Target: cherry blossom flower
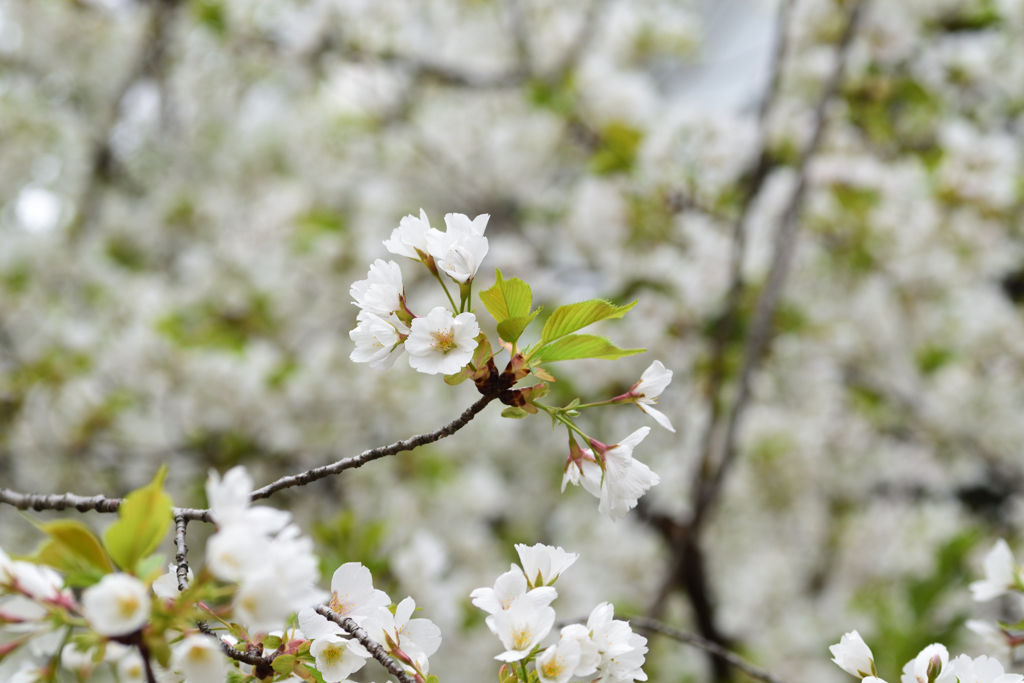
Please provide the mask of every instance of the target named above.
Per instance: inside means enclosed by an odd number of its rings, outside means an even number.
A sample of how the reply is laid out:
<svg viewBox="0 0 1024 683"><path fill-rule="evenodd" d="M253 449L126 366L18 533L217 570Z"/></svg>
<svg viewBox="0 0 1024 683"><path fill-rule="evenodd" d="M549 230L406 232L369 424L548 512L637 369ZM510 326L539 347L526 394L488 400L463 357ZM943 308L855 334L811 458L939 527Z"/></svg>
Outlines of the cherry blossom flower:
<svg viewBox="0 0 1024 683"><path fill-rule="evenodd" d="M372 576L368 568L356 562L342 564L332 576L331 586L330 609L342 617L352 618L357 624L376 613L377 609L391 604L391 599L385 592L373 588ZM307 607L300 610L298 615L300 628L311 639L321 638L328 634L346 635L341 627L317 613L313 608Z"/></svg>
<svg viewBox="0 0 1024 683"><path fill-rule="evenodd" d="M901 677L901 683L952 683L956 677L955 673L949 665L949 656L948 651L944 645L937 643L933 643L924 648L916 657L905 665Z"/></svg>
<svg viewBox="0 0 1024 683"><path fill-rule="evenodd" d="M581 650L579 641L571 638L567 639L560 639L558 643L548 648L536 658L536 670L541 683L565 683L574 676L574 672L580 663Z"/></svg>
<svg viewBox="0 0 1024 683"><path fill-rule="evenodd" d="M528 656L533 649L548 635L554 623L555 611L549 606L537 607L532 600L524 596L513 601L509 608L487 617L486 622L491 631L500 639L506 650L494 658L502 661L509 662L518 661Z"/></svg>
<svg viewBox="0 0 1024 683"><path fill-rule="evenodd" d="M433 258L430 254L427 238L427 234L432 230L425 211L421 208L419 217L408 215L402 218L398 227L393 230L390 239L383 241L384 245L391 253L423 262L434 270Z"/></svg>
<svg viewBox="0 0 1024 683"><path fill-rule="evenodd" d="M592 612L588 620L587 626L601 656L601 661L598 667L598 680L622 681L639 680L646 680L648 676L641 670L648 650L646 638L634 633L628 623L614 618L614 607L609 603L600 603Z"/></svg>
<svg viewBox="0 0 1024 683"><path fill-rule="evenodd" d="M986 555L984 562L985 579L973 582L969 586L974 600L980 602L989 601L1015 588L1019 588L1023 580L1017 567L1012 553L1005 540L999 539L994 546Z"/></svg>
<svg viewBox="0 0 1024 683"><path fill-rule="evenodd" d="M370 267L367 279L354 282L350 288L350 292L355 304L365 311L386 319L393 313L403 308L404 290L401 271L397 263L390 261L386 262L378 258Z"/></svg>
<svg viewBox="0 0 1024 683"><path fill-rule="evenodd" d="M415 602L410 596L399 603L393 615L386 607L378 607L363 626L371 638L382 645L387 651L405 664L422 673L427 673L427 659L436 652L441 642L440 629L428 619L409 619L415 609Z"/></svg>
<svg viewBox="0 0 1024 683"><path fill-rule="evenodd" d="M121 636L138 630L149 620L151 605L150 593L145 584L133 576L122 573L113 573L105 576L96 584L86 589L82 596L82 611L91 628L98 634L106 636Z"/></svg>
<svg viewBox="0 0 1024 683"><path fill-rule="evenodd" d="M316 659L316 667L326 683L338 683L347 679L350 674L360 669L371 655L356 641L343 638L336 634L328 634L313 641L310 652Z"/></svg>
<svg viewBox="0 0 1024 683"><path fill-rule="evenodd" d="M397 326L403 324L392 316L391 322L367 311L359 311L357 327L350 331L349 336L357 345L350 355L351 361L368 363L372 369L385 369L391 367L403 350L402 337Z"/></svg>
<svg viewBox="0 0 1024 683"><path fill-rule="evenodd" d="M434 258L438 267L460 284L465 284L473 280L482 261L488 250L488 239L483 236L489 218L487 214L479 215L471 221L465 214L446 214L445 219L447 231L443 233L435 229L431 229L426 236L429 252Z"/></svg>
<svg viewBox="0 0 1024 683"><path fill-rule="evenodd" d="M557 596L556 590L551 587L539 587L528 591L528 583L523 571L519 566L512 564L510 571L501 574L497 579L493 588L477 588L470 593L472 604L490 614L494 614L508 609L515 600L524 596L535 604L538 608L548 606Z"/></svg>
<svg viewBox="0 0 1024 683"><path fill-rule="evenodd" d="M291 513L264 506L251 506L251 499L253 488L253 481L246 468L240 465L232 468L225 473L222 478L216 470L210 469L205 487L212 518L219 527L236 524L254 530L272 534L284 528L291 520Z"/></svg>
<svg viewBox="0 0 1024 683"><path fill-rule="evenodd" d="M453 374L467 365L472 358L477 345L476 338L480 332L479 326L473 313L465 313L455 316L444 307L435 307L427 316L414 319L411 325L411 332L405 343L405 347L409 354L410 365L418 371L427 374Z"/></svg>
<svg viewBox="0 0 1024 683"><path fill-rule="evenodd" d="M968 655L959 655L950 665L958 683L1024 683L1024 676L1013 673L1006 673L1001 663L997 659L985 656L980 656L972 660Z"/></svg>
<svg viewBox="0 0 1024 683"><path fill-rule="evenodd" d="M833 657L833 661L842 669L855 676L862 678L872 676L876 673L872 652L857 631L855 630L843 635L839 643L829 647Z"/></svg>
<svg viewBox="0 0 1024 683"><path fill-rule="evenodd" d="M674 433L675 430L667 416L652 407L656 403L658 398L672 380L673 372L665 368L661 361L655 360L643 373L640 380L633 385L629 392L612 400L620 403L633 402L644 412L650 415L664 428Z"/></svg>
<svg viewBox="0 0 1024 683"><path fill-rule="evenodd" d="M173 668L184 675L186 680L190 683L222 683L225 679L228 669L225 657L215 640L205 635L196 634L187 637L174 647L171 660Z"/></svg>
<svg viewBox="0 0 1024 683"><path fill-rule="evenodd" d="M580 677L588 676L596 671L601 662L601 654L597 645L591 637L590 629L586 626L579 624L571 624L562 628L560 635L561 640L573 639L580 644L580 659L572 675Z"/></svg>
<svg viewBox="0 0 1024 683"><path fill-rule="evenodd" d="M660 477L644 464L632 457L633 450L650 432L650 427L641 427L617 444L609 446L595 440L591 440L591 445L604 462L604 476L601 482L599 494L592 490L593 482L584 477L583 485L589 491L600 498L599 512L613 519L621 519L651 487L659 483Z"/></svg>
<svg viewBox="0 0 1024 683"><path fill-rule="evenodd" d="M578 554L566 552L563 548L544 545L539 543L531 547L524 544L516 544L515 547L519 556L525 574L531 586L548 586L554 583L563 571L569 568L578 558Z"/></svg>

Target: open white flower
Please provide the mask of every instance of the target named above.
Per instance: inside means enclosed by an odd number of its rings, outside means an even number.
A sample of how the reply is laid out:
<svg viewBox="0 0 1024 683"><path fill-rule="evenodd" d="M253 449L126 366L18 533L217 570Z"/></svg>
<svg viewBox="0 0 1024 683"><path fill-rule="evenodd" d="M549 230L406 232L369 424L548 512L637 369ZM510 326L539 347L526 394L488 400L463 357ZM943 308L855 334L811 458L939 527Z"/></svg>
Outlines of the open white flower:
<svg viewBox="0 0 1024 683"><path fill-rule="evenodd" d="M536 670L541 683L566 683L573 675L580 662L581 650L579 641L571 638L567 639L560 639L558 643L548 648L536 658Z"/></svg>
<svg viewBox="0 0 1024 683"><path fill-rule="evenodd" d="M648 651L646 638L634 633L627 622L614 619L614 607L609 603L600 603L592 612L588 620L587 626L601 656L598 672L600 679L615 681L646 680L647 676L641 669Z"/></svg>
<svg viewBox="0 0 1024 683"><path fill-rule="evenodd" d="M210 469L205 487L212 518L218 527L236 524L247 527L250 534L254 531L270 534L282 530L290 521L292 516L288 512L265 506L251 506L251 498L253 490L253 480L244 466L239 465L230 469L221 477L216 470Z"/></svg>
<svg viewBox="0 0 1024 683"><path fill-rule="evenodd" d="M516 544L515 547L521 561L524 572L531 586L548 586L554 583L558 577L578 559L579 555L567 552L563 548L550 546L538 543L533 546L527 546L523 544Z"/></svg>
<svg viewBox="0 0 1024 683"><path fill-rule="evenodd" d="M573 639L580 643L580 659L572 675L580 677L588 676L596 671L601 662L601 654L596 643L592 640L590 629L586 626L579 624L571 624L562 628L560 635L561 640Z"/></svg>
<svg viewBox="0 0 1024 683"><path fill-rule="evenodd" d="M366 311L386 319L395 311L401 310L404 291L401 271L397 263L390 261L386 262L378 258L370 267L367 279L354 282L350 289L350 294L354 300L354 304Z"/></svg>
<svg viewBox="0 0 1024 683"><path fill-rule="evenodd" d="M390 653L394 654L397 648L410 658L419 668L421 673L427 673L428 667L427 658L436 652L441 642L440 629L427 618L409 619L415 609L415 602L410 596L399 603L393 615L386 607L380 607L366 620L364 627L370 637L381 645Z"/></svg>
<svg viewBox="0 0 1024 683"><path fill-rule="evenodd" d="M125 635L138 630L148 621L151 608L150 594L146 585L134 576L122 573L113 573L105 576L96 584L86 589L82 596L82 611L91 628L98 634L106 636L116 636Z"/></svg>
<svg viewBox="0 0 1024 683"><path fill-rule="evenodd" d="M342 564L332 576L331 588L330 609L342 617L348 617L359 623L377 612L378 608L385 608L392 603L390 597L383 591L373 588L372 576L368 568L356 562ZM317 613L313 608L307 607L300 610L298 615L300 629L311 639L321 638L329 634L346 635L340 626Z"/></svg>
<svg viewBox="0 0 1024 683"><path fill-rule="evenodd" d="M986 555L984 562L985 579L973 582L969 585L974 601L987 601L999 596L1020 585L1024 580L1020 574L1011 551L1005 540L999 539L994 546Z"/></svg>
<svg viewBox="0 0 1024 683"><path fill-rule="evenodd" d="M204 635L195 634L188 637L174 647L172 654L172 667L184 676L189 683L222 683L225 679L228 670L226 658L214 638Z"/></svg>
<svg viewBox="0 0 1024 683"><path fill-rule="evenodd" d="M314 640L310 648L310 652L316 659L316 667L326 683L338 683L347 679L350 674L360 669L371 655L356 641L343 638L335 634L330 634Z"/></svg>
<svg viewBox="0 0 1024 683"><path fill-rule="evenodd" d="M873 655L870 649L856 630L843 635L839 643L829 647L833 657L833 661L841 668L851 674L861 678L873 676L876 672L873 660Z"/></svg>
<svg viewBox="0 0 1024 683"><path fill-rule="evenodd" d="M672 432L676 432L667 416L651 406L657 403L657 399L672 380L673 372L669 370L659 361L655 360L643 373L640 380L624 395L615 399L623 402L630 401L634 403L644 412L650 415L663 427Z"/></svg>
<svg viewBox="0 0 1024 683"><path fill-rule="evenodd" d="M389 240L382 242L388 251L394 254L425 262L429 255L429 247L427 241L427 235L431 227L425 211L421 208L419 217L408 215L402 218L398 227L394 229Z"/></svg>
<svg viewBox="0 0 1024 683"><path fill-rule="evenodd" d="M549 633L554 623L555 617L555 610L549 606L538 607L526 596L514 600L508 609L491 615L486 620L487 625L500 639L506 650L494 658L502 661L509 662L518 661L526 657Z"/></svg>
<svg viewBox="0 0 1024 683"><path fill-rule="evenodd" d="M414 319L411 325L411 332L405 343L406 350L409 354L410 365L418 371L427 374L452 374L457 372L470 362L477 345L476 338L480 332L479 326L473 313L463 313L455 317L445 307L435 307L427 316Z"/></svg>
<svg viewBox="0 0 1024 683"><path fill-rule="evenodd" d="M457 282L464 284L474 279L480 265L488 250L488 239L483 236L489 218L487 214L480 215L471 221L465 214L446 214L445 219L447 231L443 233L435 229L431 229L426 236L430 254L435 259L437 266Z"/></svg>
<svg viewBox="0 0 1024 683"><path fill-rule="evenodd" d="M367 311L360 311L358 318L358 325L349 334L351 340L357 345L350 355L351 361L368 363L371 368L378 369L386 369L391 367L403 350L402 341L395 324ZM392 318L397 324L401 324L393 315Z"/></svg>
<svg viewBox="0 0 1024 683"><path fill-rule="evenodd" d="M1006 673L1003 666L997 659L988 657L983 655L973 659L966 655L960 655L949 664L959 683L1024 683L1024 676L1012 673Z"/></svg>
<svg viewBox="0 0 1024 683"><path fill-rule="evenodd" d="M473 605L491 614L507 610L516 599L525 596L535 604L538 608L548 606L557 596L556 590L551 587L539 587L528 591L528 584L522 569L512 563L510 571L501 574L497 579L493 588L478 588L472 591L470 595Z"/></svg>
<svg viewBox="0 0 1024 683"><path fill-rule="evenodd" d="M599 451L604 460L604 475L599 494L600 500L599 511L613 519L621 519L651 487L659 483L660 477L644 464L632 457L633 450L650 432L650 427L641 427L617 444L608 446L596 441L592 441L595 450ZM589 490L587 478L583 478L583 486Z"/></svg>

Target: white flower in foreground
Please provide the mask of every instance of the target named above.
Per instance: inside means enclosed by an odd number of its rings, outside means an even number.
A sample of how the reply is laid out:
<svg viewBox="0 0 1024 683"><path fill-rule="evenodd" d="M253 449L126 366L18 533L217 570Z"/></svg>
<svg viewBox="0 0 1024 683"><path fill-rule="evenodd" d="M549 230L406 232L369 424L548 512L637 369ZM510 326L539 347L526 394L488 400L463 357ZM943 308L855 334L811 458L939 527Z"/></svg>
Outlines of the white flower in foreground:
<svg viewBox="0 0 1024 683"><path fill-rule="evenodd" d="M223 683L228 671L227 660L216 640L208 636L196 634L187 637L180 643L174 646L172 653L172 667L185 676L187 683Z"/></svg>
<svg viewBox="0 0 1024 683"><path fill-rule="evenodd" d="M580 659L572 675L582 677L588 676L596 671L601 662L601 654L597 645L591 637L591 633L588 627L580 624L571 624L562 628L560 635L561 640L574 640L580 644Z"/></svg>
<svg viewBox="0 0 1024 683"><path fill-rule="evenodd" d="M426 236L430 254L435 259L437 266L457 282L464 284L472 280L488 250L488 240L483 235L489 218L487 214L480 215L471 221L465 214L446 214L445 219L447 231L443 233L435 229L431 229Z"/></svg>
<svg viewBox="0 0 1024 683"><path fill-rule="evenodd" d="M373 588L372 576L368 568L356 562L342 564L333 575L331 585L330 609L343 618L348 617L359 623L375 613L380 608L385 608L391 604L391 598L383 591ZM306 637L314 640L330 634L346 634L341 627L317 613L313 608L305 607L298 612L299 625Z"/></svg>
<svg viewBox="0 0 1024 683"><path fill-rule="evenodd" d="M367 279L353 283L350 289L350 294L354 300L354 304L366 311L386 319L394 312L403 309L404 290L401 271L397 263L393 261L384 261L378 258L370 267Z"/></svg>
<svg viewBox="0 0 1024 683"><path fill-rule="evenodd" d="M672 432L676 432L667 416L651 406L657 403L657 399L672 380L673 372L665 368L660 361L655 360L643 373L640 380L625 394L612 400L623 402L633 402L644 412L650 415L663 427Z"/></svg>
<svg viewBox="0 0 1024 683"><path fill-rule="evenodd" d="M950 665L958 683L1022 683L1024 676L1012 673L1006 673L1002 665L998 660L985 656L980 656L972 660L968 655L959 655Z"/></svg>
<svg viewBox="0 0 1024 683"><path fill-rule="evenodd" d="M955 674L949 664L949 656L948 651L944 645L937 643L933 643L924 648L916 657L905 665L901 677L901 683L952 683L955 679Z"/></svg>
<svg viewBox="0 0 1024 683"><path fill-rule="evenodd" d="M21 666L6 683L40 683L49 679L48 671L43 668L34 665L30 663L23 663Z"/></svg>
<svg viewBox="0 0 1024 683"><path fill-rule="evenodd" d="M427 240L427 235L431 227L425 211L421 208L419 217L408 215L402 218L398 227L394 229L389 240L382 242L388 251L394 254L425 262L430 258Z"/></svg>
<svg viewBox="0 0 1024 683"><path fill-rule="evenodd" d="M98 634L106 636L118 636L128 634L138 630L147 622L150 614L151 602L149 590L145 584L133 576L121 573L113 573L105 576L96 584L86 589L82 596L82 611L91 628Z"/></svg>
<svg viewBox="0 0 1024 683"><path fill-rule="evenodd" d="M166 600L172 600L177 598L181 594L178 587L177 566L173 564L168 564L168 572L155 580L152 585L152 589L157 596ZM194 579L194 577L191 567L187 571L186 585L191 585Z"/></svg>
<svg viewBox="0 0 1024 683"><path fill-rule="evenodd" d="M634 633L628 623L614 618L614 607L609 603L601 603L592 612L588 620L587 626L601 656L601 661L598 669L599 679L617 682L635 680L647 680L647 675L641 670L648 650L646 638Z"/></svg>
<svg viewBox="0 0 1024 683"><path fill-rule="evenodd" d="M441 642L440 629L428 619L409 619L415 609L415 602L410 596L399 602L394 615L385 607L379 607L363 626L371 638L382 645L388 652L406 664L414 663L424 675L428 670L427 658L436 652ZM402 657L403 652L412 662L405 662Z"/></svg>
<svg viewBox="0 0 1024 683"><path fill-rule="evenodd" d="M55 600L59 599L64 587L63 577L52 568L25 561L9 561L3 569L4 577L3 583L10 586L17 592L22 593L37 601Z"/></svg>
<svg viewBox="0 0 1024 683"><path fill-rule="evenodd" d="M562 639L555 645L548 648L536 658L536 670L541 683L566 683L574 674L580 660L581 650L579 641L571 639Z"/></svg>
<svg viewBox="0 0 1024 683"><path fill-rule="evenodd" d="M529 599L524 596L513 601L508 609L489 616L486 620L487 625L499 638L507 650L494 658L506 662L518 661L526 657L549 633L554 623L555 617L555 610L548 606L539 608Z"/></svg>
<svg viewBox="0 0 1024 683"><path fill-rule="evenodd" d="M550 546L538 543L533 546L527 546L523 544L516 544L515 547L521 561L524 572L531 586L547 586L553 584L562 572L569 568L578 558L578 554L566 552L563 548Z"/></svg>
<svg viewBox="0 0 1024 683"><path fill-rule="evenodd" d="M372 313L361 311L358 317L358 326L349 332L349 337L357 345L350 355L350 359L354 362L366 362L373 369L386 369L391 367L403 350L402 340L398 330L394 324Z"/></svg>
<svg viewBox="0 0 1024 683"><path fill-rule="evenodd" d="M316 659L316 667L326 683L338 683L347 679L350 674L360 669L371 655L358 642L346 639L334 634L330 634L313 641L310 652Z"/></svg>
<svg viewBox="0 0 1024 683"><path fill-rule="evenodd" d="M633 450L650 432L650 427L641 427L617 444L608 446L595 440L591 442L594 449L604 458L604 475L598 495L588 485L588 480L584 477L583 486L600 497L599 512L613 519L621 519L651 487L659 483L659 476L642 463L632 457Z"/></svg>
<svg viewBox="0 0 1024 683"><path fill-rule="evenodd" d="M829 647L833 657L833 661L842 669L855 676L862 678L873 676L876 672L872 653L870 649L856 630L843 635L839 643Z"/></svg>
<svg viewBox="0 0 1024 683"><path fill-rule="evenodd" d="M436 307L427 316L414 319L411 324L411 332L405 343L406 350L409 354L410 365L418 371L427 374L454 374L467 365L471 360L477 345L476 338L481 331L473 313L463 313L455 317L445 307Z"/></svg>
<svg viewBox="0 0 1024 683"><path fill-rule="evenodd" d="M470 593L473 605L491 614L507 610L516 599L524 596L535 604L538 608L548 606L557 596L556 590L551 587L539 587L528 591L528 583L521 568L513 564L508 572L499 575L493 588L477 588Z"/></svg>
<svg viewBox="0 0 1024 683"><path fill-rule="evenodd" d="M974 601L988 601L1018 587L1024 581L1018 572L1012 552L1005 540L999 539L995 545L986 555L984 562L985 579L973 582L969 585Z"/></svg>

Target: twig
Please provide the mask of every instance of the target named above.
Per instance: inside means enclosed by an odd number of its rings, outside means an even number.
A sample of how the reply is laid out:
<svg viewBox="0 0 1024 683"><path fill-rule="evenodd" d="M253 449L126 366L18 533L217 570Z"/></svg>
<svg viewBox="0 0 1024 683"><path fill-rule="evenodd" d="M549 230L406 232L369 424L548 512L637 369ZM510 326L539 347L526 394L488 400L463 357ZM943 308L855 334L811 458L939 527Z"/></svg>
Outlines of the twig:
<svg viewBox="0 0 1024 683"><path fill-rule="evenodd" d="M273 661L279 653L275 652L268 655L264 655L253 652L246 652L239 650L234 647L209 627L205 621L200 621L196 623L200 632L217 640L224 654L231 659L265 670L271 668Z"/></svg>
<svg viewBox="0 0 1024 683"><path fill-rule="evenodd" d="M464 427L492 401L496 398L497 394L489 394L482 397L462 413L458 418L436 431L415 436L386 446L368 450L356 456L348 458L292 476L286 476L252 493L252 501L264 499L283 489L306 484L350 469L357 468L376 459L414 449L450 436ZM53 494L22 493L0 487L0 503L6 503L19 509L48 510L61 510L73 508L81 512L92 511L107 513L117 512L122 500L103 496L80 496L72 493ZM213 522L209 509L187 508L172 508L174 516L193 521Z"/></svg>
<svg viewBox="0 0 1024 683"><path fill-rule="evenodd" d="M698 525L713 502L736 455L736 440L739 424L750 398L750 384L754 373L758 367L770 340L772 323L781 293L788 275L795 248L800 215L808 183L808 166L822 143L827 121L827 111L845 75L849 50L867 0L858 0L850 8L846 25L838 47L837 63L815 108L812 135L796 169L797 184L780 221L769 278L757 301L750 332L746 339L736 398L729 416L723 441L721 462L695 502L693 524Z"/></svg>
<svg viewBox="0 0 1024 683"><path fill-rule="evenodd" d="M253 492L252 501L267 498L278 491L295 486L304 485L349 469L359 467L371 461L438 441L459 431L491 402L497 395L485 395L464 411L458 418L447 425L433 432L412 437L406 440L397 442L387 446L365 451L359 455L339 461L329 465L312 469L297 475L283 477L272 483Z"/></svg>
<svg viewBox="0 0 1024 683"><path fill-rule="evenodd" d="M769 683L788 683L771 673L752 664L733 652L712 641L706 639L698 635L677 629L662 622L644 617L618 616L616 618L628 621L637 628L659 633L681 642L695 646L715 655L754 679Z"/></svg>
<svg viewBox="0 0 1024 683"><path fill-rule="evenodd" d="M175 529L175 541L176 555L175 553L177 583L179 591L185 591L188 585L188 568L187 555L188 549L186 543L186 528L188 520L185 516L179 514L174 517Z"/></svg>
<svg viewBox="0 0 1024 683"><path fill-rule="evenodd" d="M343 617L329 609L326 605L320 605L314 608L317 613L341 627L359 642L379 662L402 683L415 683L414 679L406 673L401 664L389 656L385 649L373 639L349 617Z"/></svg>

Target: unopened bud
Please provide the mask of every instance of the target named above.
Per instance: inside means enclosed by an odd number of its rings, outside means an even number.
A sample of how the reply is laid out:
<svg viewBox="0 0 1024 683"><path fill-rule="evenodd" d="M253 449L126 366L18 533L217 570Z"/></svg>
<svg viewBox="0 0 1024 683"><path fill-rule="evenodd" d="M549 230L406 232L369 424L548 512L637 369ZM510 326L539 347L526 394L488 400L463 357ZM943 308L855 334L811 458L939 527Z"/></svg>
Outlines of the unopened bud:
<svg viewBox="0 0 1024 683"><path fill-rule="evenodd" d="M503 664L498 671L498 677L499 683L516 683L518 679L513 672L513 669L507 664Z"/></svg>
<svg viewBox="0 0 1024 683"><path fill-rule="evenodd" d="M935 654L929 661L926 672L928 683L934 683L942 671L942 660L939 654Z"/></svg>

